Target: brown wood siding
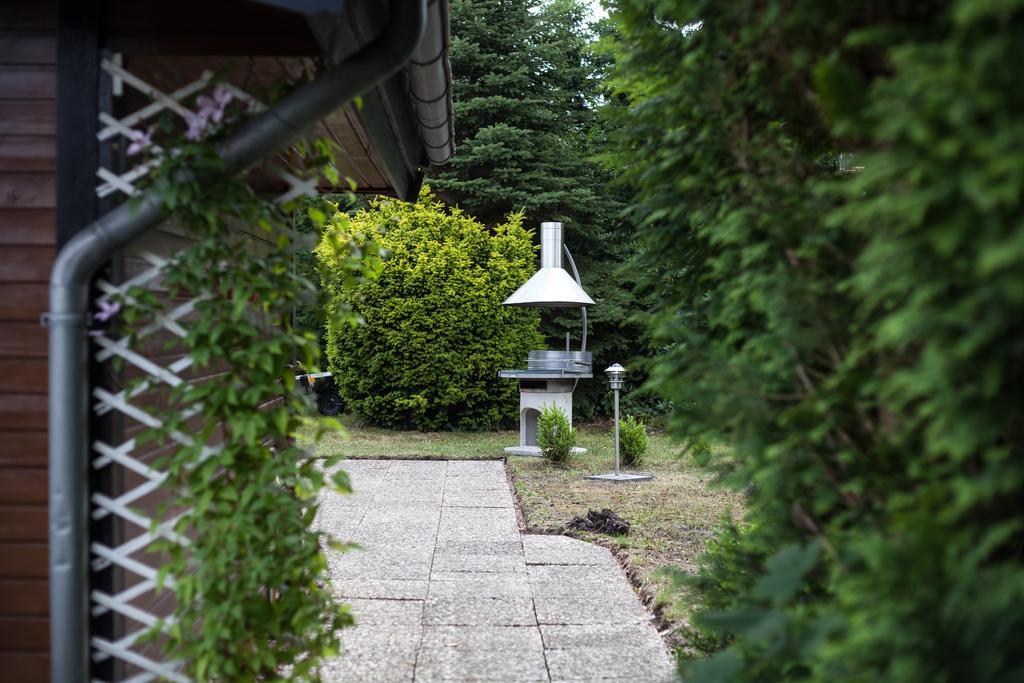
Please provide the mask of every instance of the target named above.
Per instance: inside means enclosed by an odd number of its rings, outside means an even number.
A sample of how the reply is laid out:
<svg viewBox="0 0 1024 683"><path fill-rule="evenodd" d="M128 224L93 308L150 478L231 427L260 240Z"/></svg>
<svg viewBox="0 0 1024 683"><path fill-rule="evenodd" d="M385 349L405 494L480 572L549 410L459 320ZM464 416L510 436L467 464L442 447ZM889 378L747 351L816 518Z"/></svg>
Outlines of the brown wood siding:
<svg viewBox="0 0 1024 683"><path fill-rule="evenodd" d="M56 38L56 3L21 1L0 3L0 16L0 289L0 434L0 590L0 677L8 681L44 681L49 679L48 635L46 415L46 333L38 321L46 308L49 271L53 261L55 240Z"/></svg>

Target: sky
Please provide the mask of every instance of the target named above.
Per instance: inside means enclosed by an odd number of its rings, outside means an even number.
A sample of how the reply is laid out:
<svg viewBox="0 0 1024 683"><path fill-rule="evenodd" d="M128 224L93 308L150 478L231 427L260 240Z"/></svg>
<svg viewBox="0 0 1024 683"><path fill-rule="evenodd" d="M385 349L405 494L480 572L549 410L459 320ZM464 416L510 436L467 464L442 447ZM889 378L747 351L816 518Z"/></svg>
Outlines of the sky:
<svg viewBox="0 0 1024 683"><path fill-rule="evenodd" d="M599 0L588 0L591 8L591 15L594 19L598 19L607 17L607 13L601 5Z"/></svg>

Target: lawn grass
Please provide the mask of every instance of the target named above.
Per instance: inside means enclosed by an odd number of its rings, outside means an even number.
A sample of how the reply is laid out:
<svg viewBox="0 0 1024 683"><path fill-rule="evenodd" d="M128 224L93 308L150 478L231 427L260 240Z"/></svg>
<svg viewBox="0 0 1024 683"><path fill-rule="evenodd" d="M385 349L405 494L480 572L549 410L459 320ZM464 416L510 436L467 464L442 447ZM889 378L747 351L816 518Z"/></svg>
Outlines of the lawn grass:
<svg viewBox="0 0 1024 683"><path fill-rule="evenodd" d="M711 486L712 474L694 464L689 456L680 454L683 448L663 434L650 434L650 448L640 469L655 474L652 481L628 484L612 484L582 479L583 475L609 471L613 463L613 442L607 426L584 426L579 429L579 444L589 450L585 455L576 456L563 468L541 458L507 457L506 466L517 493L526 526L533 531L562 533L573 516L586 514L589 509L609 508L632 523L629 536L612 537L583 533L572 534L611 547L644 597L661 617L675 645L683 646L676 633L687 617L685 604L664 592L669 580L657 570L668 565L691 573L695 568L695 559L724 518L741 514L742 500L738 494ZM518 444L517 431L471 433L461 432L422 433L361 427L349 417L341 418L347 434L329 434L312 447L316 456L341 455L359 458L505 459L503 447Z"/></svg>

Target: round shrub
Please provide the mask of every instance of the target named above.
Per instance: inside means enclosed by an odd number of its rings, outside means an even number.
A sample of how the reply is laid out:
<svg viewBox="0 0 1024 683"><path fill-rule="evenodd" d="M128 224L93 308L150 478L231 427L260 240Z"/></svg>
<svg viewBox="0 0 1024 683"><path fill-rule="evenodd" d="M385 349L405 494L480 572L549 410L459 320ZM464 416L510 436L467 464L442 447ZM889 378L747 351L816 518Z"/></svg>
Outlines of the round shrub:
<svg viewBox="0 0 1024 683"><path fill-rule="evenodd" d="M571 455L572 448L576 446L577 435L565 413L558 406L550 405L544 407L538 418L538 432L537 436L538 444L545 456L554 463L565 464Z"/></svg>
<svg viewBox="0 0 1024 683"><path fill-rule="evenodd" d="M521 366L529 349L541 346L537 311L501 306L501 302L532 274L536 262L530 233L522 227L520 215L511 215L506 223L490 230L457 209L447 210L426 189L415 204L384 198L373 201L370 208L333 222L317 248L328 306L327 357L340 392L347 405L363 420L377 426L425 430L454 429L487 429L512 424L518 412L516 383L496 377L498 369ZM383 255L374 276L351 287L338 287L332 276L344 262L362 256L364 245L371 245ZM353 326L330 312L352 309L362 323Z"/></svg>
<svg viewBox="0 0 1024 683"><path fill-rule="evenodd" d="M649 441L645 424L641 421L632 416L627 416L620 424L620 430L619 439L621 464L627 467L638 466L642 463L643 457L649 447Z"/></svg>

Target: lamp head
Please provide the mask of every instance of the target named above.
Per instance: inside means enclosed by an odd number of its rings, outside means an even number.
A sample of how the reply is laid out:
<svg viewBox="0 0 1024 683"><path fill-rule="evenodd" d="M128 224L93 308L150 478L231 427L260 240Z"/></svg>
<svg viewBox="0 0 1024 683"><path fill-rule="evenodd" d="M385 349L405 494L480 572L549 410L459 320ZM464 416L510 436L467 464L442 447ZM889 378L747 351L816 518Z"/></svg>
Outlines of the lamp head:
<svg viewBox="0 0 1024 683"><path fill-rule="evenodd" d="M627 371L624 367L617 363L616 363L606 369L606 374L608 375L610 387L613 389L622 389L624 382L624 377Z"/></svg>

